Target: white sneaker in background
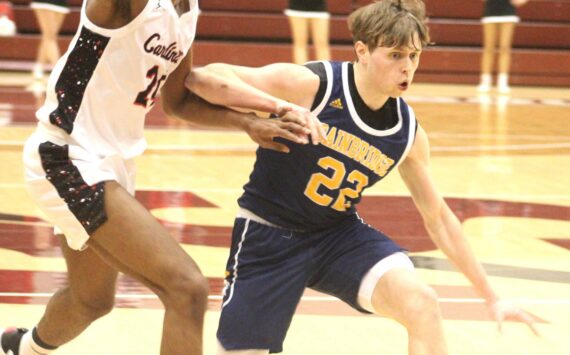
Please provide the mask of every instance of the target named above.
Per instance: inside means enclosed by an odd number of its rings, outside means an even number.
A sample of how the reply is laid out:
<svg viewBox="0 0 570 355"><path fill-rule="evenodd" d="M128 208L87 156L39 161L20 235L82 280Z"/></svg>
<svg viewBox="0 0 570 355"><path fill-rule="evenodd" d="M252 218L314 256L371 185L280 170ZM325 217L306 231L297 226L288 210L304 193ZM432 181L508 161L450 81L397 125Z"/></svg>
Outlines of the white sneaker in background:
<svg viewBox="0 0 570 355"><path fill-rule="evenodd" d="M33 80L30 84L26 86L25 90L34 94L34 96L43 94L46 90L46 83L42 80Z"/></svg>
<svg viewBox="0 0 570 355"><path fill-rule="evenodd" d="M497 91L501 94L510 94L511 92L511 88L507 85L500 85L497 87Z"/></svg>
<svg viewBox="0 0 570 355"><path fill-rule="evenodd" d="M478 85L477 90L478 92L483 93L487 93L491 90L491 86L490 83L482 83Z"/></svg>
<svg viewBox="0 0 570 355"><path fill-rule="evenodd" d="M498 75L497 84L497 89L500 94L508 94L512 91L511 90L508 84L508 78L509 80L508 74L500 74Z"/></svg>
<svg viewBox="0 0 570 355"><path fill-rule="evenodd" d="M492 82L492 78L491 74L481 74L480 77L480 82L478 88L477 86L477 91L481 93L486 93L490 91L491 89Z"/></svg>
<svg viewBox="0 0 570 355"><path fill-rule="evenodd" d="M33 78L36 80L43 80L44 76L43 64L37 63L34 66L32 73Z"/></svg>

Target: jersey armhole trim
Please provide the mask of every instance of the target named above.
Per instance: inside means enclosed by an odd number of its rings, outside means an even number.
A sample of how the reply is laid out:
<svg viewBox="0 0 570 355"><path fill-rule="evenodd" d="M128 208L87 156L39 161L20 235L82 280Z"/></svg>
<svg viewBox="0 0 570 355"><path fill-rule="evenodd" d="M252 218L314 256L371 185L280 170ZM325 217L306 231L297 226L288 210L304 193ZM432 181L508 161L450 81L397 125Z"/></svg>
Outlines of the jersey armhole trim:
<svg viewBox="0 0 570 355"><path fill-rule="evenodd" d="M327 84L326 90L321 101L312 112L316 115L320 114L321 112L325 107L331 94L334 79L333 76L332 66L329 62L325 61L321 62L323 63L325 70L326 74Z"/></svg>
<svg viewBox="0 0 570 355"><path fill-rule="evenodd" d="M120 37L126 35L137 28L140 22L144 21L148 15L153 9L158 7L158 3L157 0L149 0L141 12L137 16L124 26L118 28L112 29L101 27L93 23L88 17L86 11L86 5L87 1L83 1L80 17L80 22L79 27L83 26L84 27L96 33L110 38L113 37Z"/></svg>
<svg viewBox="0 0 570 355"><path fill-rule="evenodd" d="M408 129L408 138L407 145L401 157L396 165L393 169L395 169L405 160L415 141L417 123L414 111L409 105L407 105L408 111L409 122ZM401 107L402 97L397 100L398 104L398 112L401 116Z"/></svg>

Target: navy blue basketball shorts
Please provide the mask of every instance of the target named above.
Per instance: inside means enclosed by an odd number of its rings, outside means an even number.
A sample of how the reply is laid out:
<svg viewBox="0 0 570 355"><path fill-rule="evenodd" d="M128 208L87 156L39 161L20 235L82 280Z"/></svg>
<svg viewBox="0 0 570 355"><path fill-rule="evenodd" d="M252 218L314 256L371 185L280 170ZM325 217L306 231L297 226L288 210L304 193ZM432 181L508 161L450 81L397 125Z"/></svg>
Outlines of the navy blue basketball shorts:
<svg viewBox="0 0 570 355"><path fill-rule="evenodd" d="M337 297L360 312L371 313L357 301L362 279L382 260L404 250L386 236L354 216L330 229L316 233L305 233L277 228L243 218L237 218L234 225L231 248L226 269L226 286L224 290L222 310L217 336L225 350L251 349L269 349L271 353L282 352L282 345L296 308L306 287Z"/></svg>

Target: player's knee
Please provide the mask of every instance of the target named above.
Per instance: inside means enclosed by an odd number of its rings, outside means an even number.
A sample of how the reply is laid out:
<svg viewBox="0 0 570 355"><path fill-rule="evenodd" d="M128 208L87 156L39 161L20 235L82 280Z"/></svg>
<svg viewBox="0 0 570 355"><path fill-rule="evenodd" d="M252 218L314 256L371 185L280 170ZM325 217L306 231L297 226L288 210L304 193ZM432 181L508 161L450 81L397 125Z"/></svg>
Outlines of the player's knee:
<svg viewBox="0 0 570 355"><path fill-rule="evenodd" d="M429 324L438 320L441 316L436 292L430 287L426 285L418 285L407 292L407 294L403 302L403 317L402 322L407 326L416 326L420 324Z"/></svg>
<svg viewBox="0 0 570 355"><path fill-rule="evenodd" d="M209 289L208 282L206 278L198 272L187 272L189 273L182 274L178 273L177 277L173 278L169 286L165 289L166 297L162 300L165 302L165 306L192 312L205 310L206 306Z"/></svg>

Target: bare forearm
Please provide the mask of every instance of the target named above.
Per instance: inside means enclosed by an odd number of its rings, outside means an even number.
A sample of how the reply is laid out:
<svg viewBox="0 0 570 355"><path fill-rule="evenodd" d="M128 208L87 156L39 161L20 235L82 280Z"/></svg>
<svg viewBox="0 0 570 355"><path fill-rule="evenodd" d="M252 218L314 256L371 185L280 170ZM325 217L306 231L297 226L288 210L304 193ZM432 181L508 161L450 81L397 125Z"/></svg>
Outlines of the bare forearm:
<svg viewBox="0 0 570 355"><path fill-rule="evenodd" d="M202 126L217 127L236 128L245 130L250 120L255 119L255 115L251 114L241 113L224 107L211 104L192 93L188 92L185 98L173 109L166 113L171 117L188 121Z"/></svg>
<svg viewBox="0 0 570 355"><path fill-rule="evenodd" d="M276 98L250 85L243 82L230 71L226 71L222 73L212 73L202 69L194 69L188 77L185 82L186 87L190 90L211 103L231 107L237 107L257 111L271 113L276 113L280 105L284 101Z"/></svg>
<svg viewBox="0 0 570 355"><path fill-rule="evenodd" d="M491 287L487 279L485 271L482 266L477 260L468 242L463 234L462 228L460 222L451 211L446 212L442 212L442 217L436 220L426 223L426 227L431 238L450 260L470 281L474 286L478 293L486 300L490 302L496 301L498 297Z"/></svg>

